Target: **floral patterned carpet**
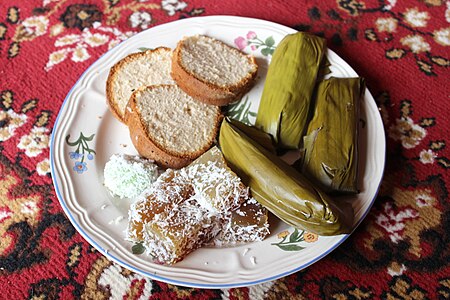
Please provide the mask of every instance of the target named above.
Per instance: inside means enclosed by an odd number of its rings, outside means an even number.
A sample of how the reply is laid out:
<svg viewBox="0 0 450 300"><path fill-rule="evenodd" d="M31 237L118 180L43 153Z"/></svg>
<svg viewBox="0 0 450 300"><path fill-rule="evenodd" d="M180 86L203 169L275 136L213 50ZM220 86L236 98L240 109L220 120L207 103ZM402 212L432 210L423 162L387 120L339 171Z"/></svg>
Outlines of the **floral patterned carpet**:
<svg viewBox="0 0 450 300"><path fill-rule="evenodd" d="M47 0L19 1L5 0L0 2L0 293L0 299L316 299L450 299L450 293L450 152L447 144L449 136L450 64L450 0L377 0L296 1L114 0ZM109 49L138 32L173 20L208 15L236 15L264 19L326 37L329 47L349 63L366 81L377 102L386 129L387 157L385 174L378 197L369 215L353 235L328 256L306 269L281 279L250 287L210 290L180 287L152 280L131 272L110 261L86 242L76 231L64 214L54 192L49 165L49 140L58 112L67 93L86 68ZM236 45L242 47L250 46L252 36L240 38Z"/></svg>

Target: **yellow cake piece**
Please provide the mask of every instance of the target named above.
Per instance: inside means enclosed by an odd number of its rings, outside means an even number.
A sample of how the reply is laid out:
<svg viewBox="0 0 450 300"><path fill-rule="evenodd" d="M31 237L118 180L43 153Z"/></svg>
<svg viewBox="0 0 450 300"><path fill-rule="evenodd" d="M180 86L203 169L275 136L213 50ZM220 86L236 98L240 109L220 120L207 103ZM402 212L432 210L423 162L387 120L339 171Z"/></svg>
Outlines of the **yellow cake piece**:
<svg viewBox="0 0 450 300"><path fill-rule="evenodd" d="M253 198L251 198L242 204L240 208L230 212L225 215L222 220L221 230L217 236L212 240L211 244L218 246L231 246L239 244L262 241L269 233L268 211Z"/></svg>
<svg viewBox="0 0 450 300"><path fill-rule="evenodd" d="M171 264L181 260L192 251L203 245L219 233L225 217L238 208L249 198L249 192L238 177L227 167L219 150L214 147L189 166L178 170L168 170L160 176L156 182L130 207L129 216L129 224L127 230L127 239L134 242L141 242L148 254L152 255L157 262Z"/></svg>

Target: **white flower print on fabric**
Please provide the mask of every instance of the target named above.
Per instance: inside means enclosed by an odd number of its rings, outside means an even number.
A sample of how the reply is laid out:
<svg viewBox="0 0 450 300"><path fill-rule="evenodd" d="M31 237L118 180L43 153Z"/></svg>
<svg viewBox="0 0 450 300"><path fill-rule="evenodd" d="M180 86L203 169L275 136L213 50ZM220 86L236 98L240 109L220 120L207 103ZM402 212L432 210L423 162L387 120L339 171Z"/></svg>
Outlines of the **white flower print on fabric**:
<svg viewBox="0 0 450 300"><path fill-rule="evenodd" d="M422 150L419 155L419 160L424 164L433 164L435 160L434 159L438 156L431 150Z"/></svg>
<svg viewBox="0 0 450 300"><path fill-rule="evenodd" d="M40 176L44 176L50 173L50 162L48 158L45 159L37 164L36 166L36 170L37 172Z"/></svg>
<svg viewBox="0 0 450 300"><path fill-rule="evenodd" d="M116 28L108 27L104 27L98 22L94 22L92 28L85 28L81 34L68 34L57 38L55 42L56 47L60 48L50 54L48 61L45 67L45 71L50 71L55 65L59 64L69 58L75 62L81 62L85 61L91 57L89 50L90 48L97 47L108 44L108 49L110 49L122 41L135 34L135 32L122 32Z"/></svg>
<svg viewBox="0 0 450 300"><path fill-rule="evenodd" d="M137 28L138 27L142 29L147 29L152 22L152 17L150 13L143 11L137 11L130 15L129 19L131 27L133 28Z"/></svg>
<svg viewBox="0 0 450 300"><path fill-rule="evenodd" d="M388 131L389 136L394 140L399 140L402 142L402 146L406 148L406 149L410 149L416 147L422 140L427 134L425 129L418 125L414 124L413 120L409 117L403 117L405 118L396 119L396 124L391 126Z"/></svg>
<svg viewBox="0 0 450 300"><path fill-rule="evenodd" d="M174 16L177 11L181 11L187 7L187 3L183 1L173 0L162 0L161 3L162 9L170 16Z"/></svg>
<svg viewBox="0 0 450 300"><path fill-rule="evenodd" d="M427 22L430 18L428 12L421 12L416 8L409 8L411 9L407 9L403 16L406 22L410 25L414 27L425 27L427 24Z"/></svg>
<svg viewBox="0 0 450 300"><path fill-rule="evenodd" d="M391 33L395 31L396 31L398 21L394 18L378 18L375 23L379 32L387 32Z"/></svg>
<svg viewBox="0 0 450 300"><path fill-rule="evenodd" d="M44 127L33 127L28 135L22 136L18 145L19 149L25 150L25 154L30 157L35 157L42 153L44 149L48 148L49 144L49 140L48 129Z"/></svg>
<svg viewBox="0 0 450 300"><path fill-rule="evenodd" d="M409 35L407 36L402 38L400 41L403 45L409 47L413 53L418 53L430 51L431 49L430 45L428 44L422 36L418 35Z"/></svg>
<svg viewBox="0 0 450 300"><path fill-rule="evenodd" d="M434 40L441 45L446 46L450 46L450 27L449 27L447 28L446 28L434 31L433 34Z"/></svg>

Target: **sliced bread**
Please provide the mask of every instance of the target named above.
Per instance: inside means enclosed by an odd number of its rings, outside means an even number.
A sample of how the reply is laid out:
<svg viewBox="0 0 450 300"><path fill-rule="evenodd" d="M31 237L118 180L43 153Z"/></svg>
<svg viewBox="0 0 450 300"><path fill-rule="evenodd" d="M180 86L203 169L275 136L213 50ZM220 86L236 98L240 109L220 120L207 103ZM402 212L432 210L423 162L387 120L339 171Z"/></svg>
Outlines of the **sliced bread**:
<svg viewBox="0 0 450 300"><path fill-rule="evenodd" d="M166 168L180 168L187 165L211 147L217 134L220 122L222 118L220 107L202 103L193 99L176 85L153 85L139 88L131 96L125 114L132 141L140 155L153 160L159 165Z"/></svg>
<svg viewBox="0 0 450 300"><path fill-rule="evenodd" d="M160 47L153 50L148 50L144 52L130 54L115 64L110 70L106 85L106 94L109 107L114 116L121 122L126 123L124 119L125 108L133 91L143 86L159 84L175 84L170 75L171 67L171 49L164 47Z"/></svg>
<svg viewBox="0 0 450 300"><path fill-rule="evenodd" d="M222 106L228 104L237 100L249 90L255 81L258 67L254 57L246 55L237 49L229 46L223 42L207 36L200 35L184 37L178 44L172 55L172 76L181 89L194 98L204 103Z"/></svg>

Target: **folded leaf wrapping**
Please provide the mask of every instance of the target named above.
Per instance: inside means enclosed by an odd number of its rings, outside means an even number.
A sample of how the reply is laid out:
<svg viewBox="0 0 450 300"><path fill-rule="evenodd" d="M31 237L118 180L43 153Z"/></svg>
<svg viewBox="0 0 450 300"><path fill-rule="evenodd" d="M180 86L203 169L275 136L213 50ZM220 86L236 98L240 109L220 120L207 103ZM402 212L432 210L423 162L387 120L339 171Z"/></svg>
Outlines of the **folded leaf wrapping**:
<svg viewBox="0 0 450 300"><path fill-rule="evenodd" d="M350 229L348 225L353 217L352 213L345 213L324 193L317 189L300 173L252 139L226 118L222 123L219 138L220 147L225 158L230 167L250 189L254 198L271 212L289 225L322 235L333 235L349 233Z"/></svg>
<svg viewBox="0 0 450 300"><path fill-rule="evenodd" d="M356 193L357 189L358 137L358 128L360 101L365 89L364 78L330 78L319 83L317 92L313 117L308 126L307 134L304 138L304 157L301 171L304 174L322 189L328 192L335 191Z"/></svg>
<svg viewBox="0 0 450 300"><path fill-rule="evenodd" d="M298 149L302 141L302 135L306 130L311 100L319 71L327 72L326 62L322 62L326 48L326 43L324 39L304 32L300 32L286 36L275 49L268 71L256 120L256 126L266 132L272 135L279 148L292 149Z"/></svg>

